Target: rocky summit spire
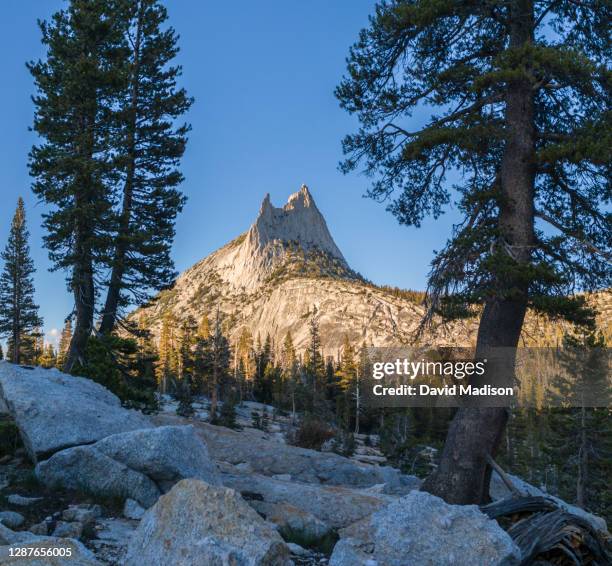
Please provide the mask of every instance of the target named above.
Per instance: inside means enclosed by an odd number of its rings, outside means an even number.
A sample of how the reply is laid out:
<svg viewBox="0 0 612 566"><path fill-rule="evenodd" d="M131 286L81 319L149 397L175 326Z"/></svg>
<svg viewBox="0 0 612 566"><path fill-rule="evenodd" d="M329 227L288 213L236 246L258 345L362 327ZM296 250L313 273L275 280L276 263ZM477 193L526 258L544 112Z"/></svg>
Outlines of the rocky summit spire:
<svg viewBox="0 0 612 566"><path fill-rule="evenodd" d="M318 209L307 186L303 184L299 191L290 195L286 204L281 208L276 208L271 203L269 193L263 200L257 220L251 228L250 239L263 249L267 244L275 241L296 243L305 250L318 249L331 255L346 264L345 259L331 236L324 218Z"/></svg>

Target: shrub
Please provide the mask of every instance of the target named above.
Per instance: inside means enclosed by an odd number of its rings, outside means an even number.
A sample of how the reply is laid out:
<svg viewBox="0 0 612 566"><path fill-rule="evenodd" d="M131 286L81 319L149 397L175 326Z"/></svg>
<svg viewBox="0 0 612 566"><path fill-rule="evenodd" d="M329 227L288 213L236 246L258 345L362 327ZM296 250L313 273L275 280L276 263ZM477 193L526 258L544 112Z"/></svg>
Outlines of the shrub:
<svg viewBox="0 0 612 566"><path fill-rule="evenodd" d="M302 421L294 436L292 443L297 446L310 449L321 450L322 445L328 440L334 437L334 433L328 424L314 417L305 417Z"/></svg>
<svg viewBox="0 0 612 566"><path fill-rule="evenodd" d="M18 429L14 422L6 417L0 417L0 457L9 454L13 454L21 445L21 441Z"/></svg>

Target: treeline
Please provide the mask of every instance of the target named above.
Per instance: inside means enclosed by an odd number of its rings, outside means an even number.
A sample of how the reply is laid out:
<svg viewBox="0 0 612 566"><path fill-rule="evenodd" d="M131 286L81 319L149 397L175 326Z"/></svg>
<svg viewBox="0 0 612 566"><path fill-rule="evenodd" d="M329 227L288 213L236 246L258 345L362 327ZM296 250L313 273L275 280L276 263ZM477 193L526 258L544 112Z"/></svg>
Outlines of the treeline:
<svg viewBox="0 0 612 566"><path fill-rule="evenodd" d="M253 400L271 405L296 417L298 413L317 420L322 428L331 429L331 424L335 423L344 430L357 432L367 424L368 418L362 405L362 397L359 390L360 378L368 373L369 362L365 345L357 350L346 338L343 348L336 358L324 355L316 315L311 318L309 326L309 344L304 352L297 352L290 331L279 345L268 335L264 338L252 335L248 328L244 327L233 345L228 338L228 329L221 314L217 313L211 321L206 315L198 322L191 316L179 323L171 314L165 316L161 324L156 371L157 388L160 392L175 395L181 402L181 411L189 413L190 396L202 394L211 400L211 422L217 420L220 403L234 405L244 400Z"/></svg>

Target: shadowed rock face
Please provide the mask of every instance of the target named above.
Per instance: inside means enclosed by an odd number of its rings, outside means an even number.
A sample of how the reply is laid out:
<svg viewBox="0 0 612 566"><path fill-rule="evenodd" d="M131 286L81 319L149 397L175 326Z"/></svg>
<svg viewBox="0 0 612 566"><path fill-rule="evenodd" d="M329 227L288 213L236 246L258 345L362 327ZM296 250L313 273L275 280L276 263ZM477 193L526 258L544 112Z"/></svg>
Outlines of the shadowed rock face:
<svg viewBox="0 0 612 566"><path fill-rule="evenodd" d="M131 498L146 507L153 505L160 495L171 488L177 481L187 478L197 478L213 485L220 484L215 464L210 460L206 446L191 426L165 426L112 435L94 444L66 449L57 453L49 459L36 465L36 474L40 481L52 487L79 490L107 497Z"/></svg>
<svg viewBox="0 0 612 566"><path fill-rule="evenodd" d="M182 480L147 511L130 541L124 562L125 566L166 566L170 564L177 566L213 565L230 564L238 566L288 566L292 563L289 558L289 550L276 530L266 522L232 489L211 486L198 480Z"/></svg>
<svg viewBox="0 0 612 566"><path fill-rule="evenodd" d="M29 369L0 361L0 397L19 428L26 450L34 463L64 448L92 443L112 434L151 427L150 420L141 413L123 408L118 398L102 386L88 379L65 374L53 369L33 368Z"/></svg>

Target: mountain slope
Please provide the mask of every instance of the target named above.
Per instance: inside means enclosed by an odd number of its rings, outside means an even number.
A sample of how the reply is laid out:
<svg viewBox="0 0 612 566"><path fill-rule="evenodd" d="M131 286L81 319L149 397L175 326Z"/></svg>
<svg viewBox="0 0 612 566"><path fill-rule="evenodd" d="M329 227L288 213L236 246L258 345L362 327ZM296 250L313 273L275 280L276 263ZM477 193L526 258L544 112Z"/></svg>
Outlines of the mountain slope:
<svg viewBox="0 0 612 566"><path fill-rule="evenodd" d="M227 317L230 335L234 339L246 326L254 336L270 334L278 345L290 330L297 350L303 349L308 342L308 322L315 312L319 321L325 352L332 355L339 348L346 333L353 342L372 344L377 346L392 345L407 341L418 325L424 308L406 295L374 286L350 268L333 239L325 221L307 187L303 185L298 192L291 195L283 207L277 208L272 205L268 194L264 199L257 218L248 231L202 260L179 276L173 289L164 292L149 306L141 310L148 326L157 335L163 315L170 312L180 320L190 314L198 320L204 315L212 316L218 307ZM457 344L457 335L446 328L435 333L437 341ZM466 337L466 328L460 333Z"/></svg>
<svg viewBox="0 0 612 566"><path fill-rule="evenodd" d="M139 310L139 319L158 336L163 316L170 313L179 321L191 314L198 322L205 315L211 318L218 308L224 315L226 327L233 342L245 327L255 336L260 335L263 340L268 333L277 345L281 345L287 333L291 332L297 351L304 350L309 340L309 321L314 315L318 318L324 351L328 355L335 355L347 334L352 343L379 346L395 346L411 341L424 313L419 294L375 286L351 269L332 237L325 221L307 187L303 185L282 208L273 207L268 194L264 197L258 216L249 230L199 262L180 275L172 289L163 292L148 306ZM443 325L436 324L421 340L437 345L469 346L475 342L477 319ZM529 314L524 334L526 341L531 344L557 343L565 325L555 325ZM596 298L603 308L602 319L609 322L610 302L604 293Z"/></svg>

